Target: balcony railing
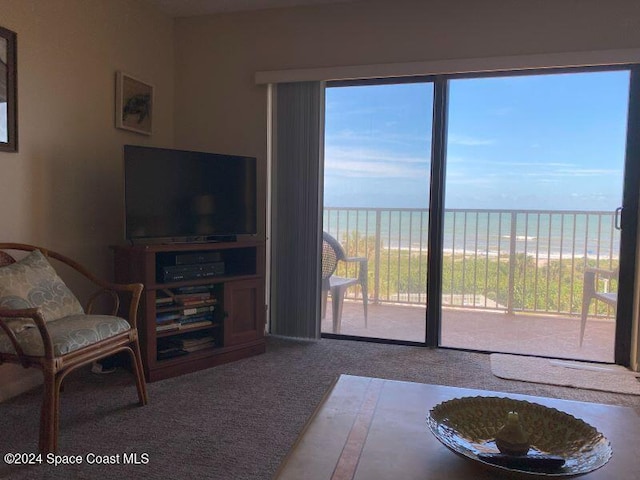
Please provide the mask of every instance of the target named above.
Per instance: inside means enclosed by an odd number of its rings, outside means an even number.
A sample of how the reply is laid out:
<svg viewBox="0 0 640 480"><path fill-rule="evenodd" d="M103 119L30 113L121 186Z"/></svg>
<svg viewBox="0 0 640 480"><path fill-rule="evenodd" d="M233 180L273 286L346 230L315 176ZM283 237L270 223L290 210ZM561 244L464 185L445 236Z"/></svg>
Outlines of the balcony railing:
<svg viewBox="0 0 640 480"><path fill-rule="evenodd" d="M443 239L442 305L516 312L532 312L574 315L580 314L582 299L582 280L585 267L613 269L618 266L619 232L615 226L615 213L603 211L561 211L449 209L445 212ZM375 303L425 304L427 287L428 219L429 211L425 209L400 208L396 209L326 207L324 211L324 228L341 242L349 255L366 256L369 260L369 298ZM613 316L612 308L598 304L592 307L591 314L606 317ZM362 294L354 289L348 295L356 299ZM342 270L339 275L353 275L357 273ZM613 292L617 285L607 285Z"/></svg>

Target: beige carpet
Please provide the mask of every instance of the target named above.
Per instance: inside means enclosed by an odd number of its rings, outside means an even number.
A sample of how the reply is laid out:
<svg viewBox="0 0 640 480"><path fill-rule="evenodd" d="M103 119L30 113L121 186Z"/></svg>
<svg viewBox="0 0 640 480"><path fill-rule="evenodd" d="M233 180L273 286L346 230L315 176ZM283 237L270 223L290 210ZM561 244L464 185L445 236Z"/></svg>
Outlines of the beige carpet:
<svg viewBox="0 0 640 480"><path fill-rule="evenodd" d="M640 382L637 377L639 373L630 371L624 367L617 365L602 364L549 359L525 356L504 354L490 354L491 371L495 376L506 379L545 384L628 394L640 395Z"/></svg>

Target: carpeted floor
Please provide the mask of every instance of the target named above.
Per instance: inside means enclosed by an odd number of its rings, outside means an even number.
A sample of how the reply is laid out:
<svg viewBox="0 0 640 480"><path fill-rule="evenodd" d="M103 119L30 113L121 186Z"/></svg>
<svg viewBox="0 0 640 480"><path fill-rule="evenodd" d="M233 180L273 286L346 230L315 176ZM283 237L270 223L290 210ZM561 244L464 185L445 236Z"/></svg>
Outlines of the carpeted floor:
<svg viewBox="0 0 640 480"><path fill-rule="evenodd" d="M271 477L330 384L341 373L527 394L628 406L640 413L640 398L635 396L528 383L500 379L492 375L488 355L458 351L323 339L317 342L306 342L270 337L266 354L175 378L149 384L150 405L137 408L135 387L129 373L122 370L110 375L94 375L85 370L68 377L62 396L60 426L60 454L85 456L89 452L101 455L114 455L126 453L149 454L147 465L104 465L8 467L0 462L0 478L17 479L187 479L262 480ZM0 404L0 452L36 452L41 389L37 389Z"/></svg>

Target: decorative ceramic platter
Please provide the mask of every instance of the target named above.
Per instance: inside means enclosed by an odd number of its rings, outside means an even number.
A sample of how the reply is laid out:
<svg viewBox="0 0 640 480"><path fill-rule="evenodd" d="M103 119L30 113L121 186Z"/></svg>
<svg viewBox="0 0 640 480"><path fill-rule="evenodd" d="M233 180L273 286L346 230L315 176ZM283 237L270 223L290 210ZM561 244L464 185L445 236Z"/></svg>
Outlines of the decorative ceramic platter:
<svg viewBox="0 0 640 480"><path fill-rule="evenodd" d="M429 428L436 438L455 453L480 463L489 468L516 476L529 478L542 477L561 478L585 474L601 467L608 462L612 454L610 443L603 434L587 423L559 410L526 401L496 397L462 397L440 403L431 410L427 420ZM517 412L522 426L529 437L531 448L527 456L562 456L565 461L563 466L548 469L528 466L508 467L488 462L478 457L487 454L498 454L495 442L496 433L504 424L510 411Z"/></svg>

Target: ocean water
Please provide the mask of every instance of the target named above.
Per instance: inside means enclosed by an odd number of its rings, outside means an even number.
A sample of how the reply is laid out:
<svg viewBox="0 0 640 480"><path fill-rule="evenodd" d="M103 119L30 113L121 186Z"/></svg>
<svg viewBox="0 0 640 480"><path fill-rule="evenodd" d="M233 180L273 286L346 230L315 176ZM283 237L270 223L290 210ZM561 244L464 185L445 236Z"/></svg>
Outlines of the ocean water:
<svg viewBox="0 0 640 480"><path fill-rule="evenodd" d="M522 253L541 259L584 257L601 259L606 258L619 258L620 232L615 227L615 213L602 211L548 211L470 210L452 209L445 212L443 239L444 253L502 256L513 253ZM323 228L344 243L356 237L369 237L372 242L379 238L382 248L403 249L415 252L427 252L429 211L424 209L386 209L338 208L326 207L323 216Z"/></svg>

